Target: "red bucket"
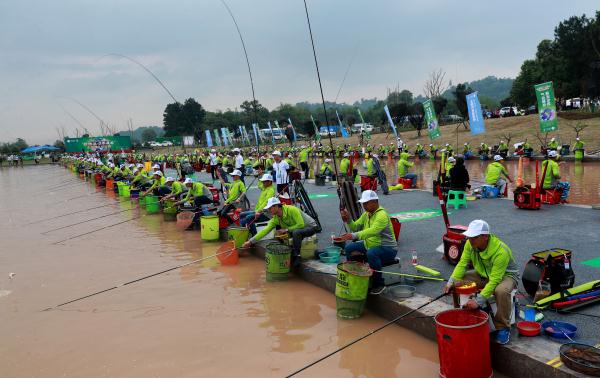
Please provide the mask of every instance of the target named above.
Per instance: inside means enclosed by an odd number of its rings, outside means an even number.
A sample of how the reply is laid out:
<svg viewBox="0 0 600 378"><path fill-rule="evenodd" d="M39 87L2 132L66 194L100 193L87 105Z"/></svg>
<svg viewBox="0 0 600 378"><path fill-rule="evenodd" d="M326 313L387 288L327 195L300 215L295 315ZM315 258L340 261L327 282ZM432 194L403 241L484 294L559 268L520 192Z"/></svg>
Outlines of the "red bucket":
<svg viewBox="0 0 600 378"><path fill-rule="evenodd" d="M372 190L376 191L377 189L377 177L361 176L360 186L362 191L368 190Z"/></svg>
<svg viewBox="0 0 600 378"><path fill-rule="evenodd" d="M480 310L474 311L454 309L439 313L435 317L437 338L440 366L440 376L447 378L461 377L478 378L487 378L492 376L493 372L491 365L489 338L488 314Z"/></svg>

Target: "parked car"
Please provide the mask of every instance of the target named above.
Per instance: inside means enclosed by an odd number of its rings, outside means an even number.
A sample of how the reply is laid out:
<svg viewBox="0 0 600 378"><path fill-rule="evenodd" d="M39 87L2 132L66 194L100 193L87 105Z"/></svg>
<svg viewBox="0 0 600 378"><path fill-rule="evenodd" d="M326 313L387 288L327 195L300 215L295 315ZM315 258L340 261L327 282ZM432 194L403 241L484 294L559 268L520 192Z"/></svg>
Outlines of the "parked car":
<svg viewBox="0 0 600 378"><path fill-rule="evenodd" d="M442 121L447 122L451 122L455 123L464 121L462 117L458 115L451 114L442 117Z"/></svg>
<svg viewBox="0 0 600 378"><path fill-rule="evenodd" d="M500 109L499 114L502 117L507 117L513 115L518 115L519 113L517 107L504 107ZM512 113L511 115L511 111L512 109Z"/></svg>
<svg viewBox="0 0 600 378"><path fill-rule="evenodd" d="M373 132L374 128L372 124L366 123L357 123L352 126L352 131L355 132L365 131L369 132Z"/></svg>

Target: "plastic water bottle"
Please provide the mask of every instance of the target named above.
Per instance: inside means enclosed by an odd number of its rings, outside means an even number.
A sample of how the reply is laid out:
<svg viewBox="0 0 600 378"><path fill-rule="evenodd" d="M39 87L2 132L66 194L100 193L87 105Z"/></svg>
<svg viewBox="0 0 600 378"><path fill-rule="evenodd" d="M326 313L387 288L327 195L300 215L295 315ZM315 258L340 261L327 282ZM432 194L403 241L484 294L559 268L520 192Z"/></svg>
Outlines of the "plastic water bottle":
<svg viewBox="0 0 600 378"><path fill-rule="evenodd" d="M335 233L331 233L331 243L334 244L334 240L336 236Z"/></svg>
<svg viewBox="0 0 600 378"><path fill-rule="evenodd" d="M419 265L418 264L418 259L416 249L412 249L411 253L412 257L412 258L411 262L413 266Z"/></svg>

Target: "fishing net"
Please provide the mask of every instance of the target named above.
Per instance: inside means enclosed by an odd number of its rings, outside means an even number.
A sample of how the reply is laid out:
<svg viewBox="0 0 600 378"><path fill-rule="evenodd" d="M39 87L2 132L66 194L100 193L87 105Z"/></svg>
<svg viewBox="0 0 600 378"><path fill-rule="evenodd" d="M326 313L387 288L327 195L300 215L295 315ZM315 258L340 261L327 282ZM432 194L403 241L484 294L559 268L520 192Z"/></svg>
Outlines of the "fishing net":
<svg viewBox="0 0 600 378"><path fill-rule="evenodd" d="M575 343L569 343L561 346L559 352L561 361L571 369L581 373L593 376L600 376L600 349L594 347L590 345Z"/></svg>

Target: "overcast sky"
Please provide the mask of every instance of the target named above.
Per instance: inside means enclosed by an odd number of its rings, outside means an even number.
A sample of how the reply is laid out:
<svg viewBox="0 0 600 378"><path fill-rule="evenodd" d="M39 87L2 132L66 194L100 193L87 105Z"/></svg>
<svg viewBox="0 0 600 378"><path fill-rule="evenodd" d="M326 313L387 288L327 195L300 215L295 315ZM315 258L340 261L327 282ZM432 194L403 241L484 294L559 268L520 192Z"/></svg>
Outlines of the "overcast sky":
<svg viewBox="0 0 600 378"><path fill-rule="evenodd" d="M179 101L192 96L208 110L234 108L251 95L246 65L238 35L226 10L219 0L171 1L140 0L60 1L0 0L0 141L11 141L21 136L31 143L52 143L57 137L56 127L63 126L72 134L78 125L67 113L71 113L93 133L99 132L99 122L72 98L88 107L106 122L123 131L130 117L135 126L162 125L162 112L171 98L144 70L126 59L106 55L110 53L125 54L143 63L159 77ZM310 14L326 99L333 102L349 62L355 57L338 101L350 103L361 98L385 97L386 89L397 85L419 95L429 72L442 67L454 83L479 79L488 75L515 77L524 59L533 57L539 40L552 37L556 24L571 15L592 14L599 8L598 1L496 1L308 0ZM226 0L237 19L246 43L254 77L257 100L271 109L282 103L305 101L318 102L320 97L302 0Z"/></svg>

